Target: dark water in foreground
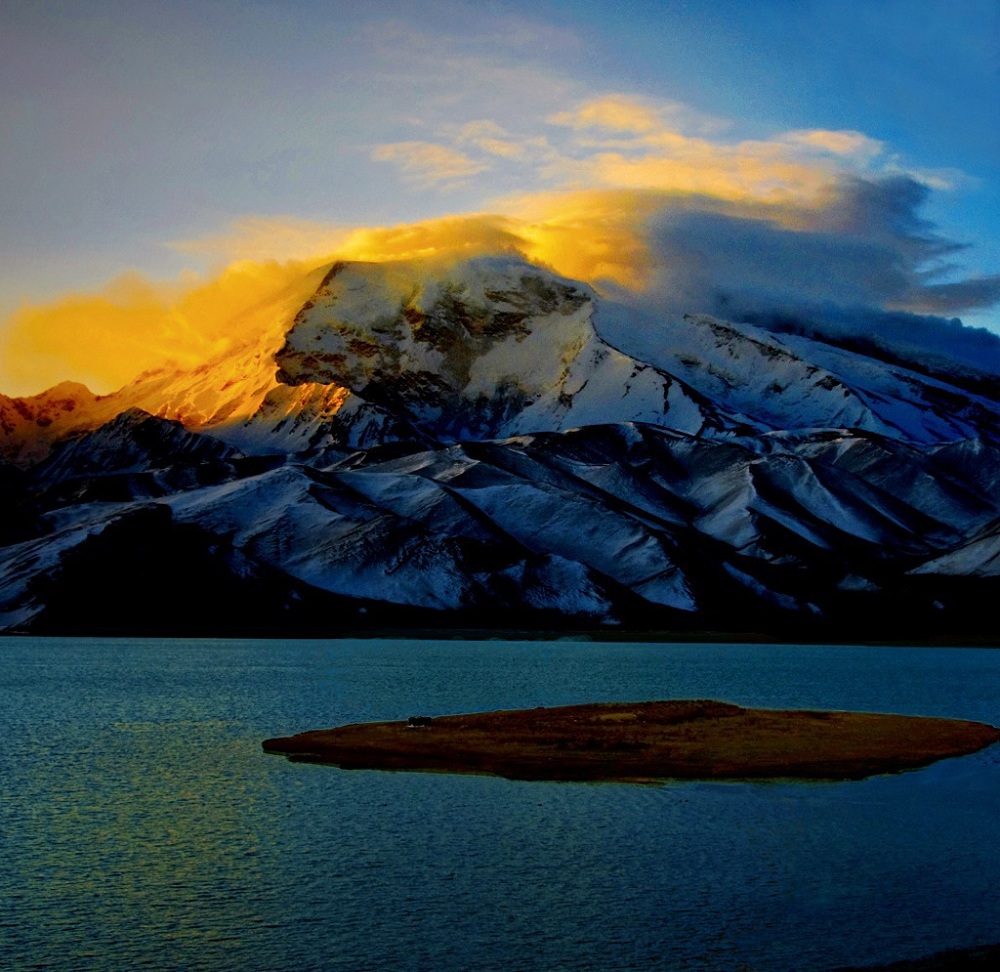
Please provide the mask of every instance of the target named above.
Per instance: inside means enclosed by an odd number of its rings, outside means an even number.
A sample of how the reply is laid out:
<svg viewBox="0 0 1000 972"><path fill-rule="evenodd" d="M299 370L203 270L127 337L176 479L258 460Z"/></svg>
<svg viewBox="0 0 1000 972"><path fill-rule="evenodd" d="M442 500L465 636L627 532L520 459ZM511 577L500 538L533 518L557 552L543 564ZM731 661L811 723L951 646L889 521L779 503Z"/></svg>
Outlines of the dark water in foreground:
<svg viewBox="0 0 1000 972"><path fill-rule="evenodd" d="M262 738L351 721L589 701L700 696L771 707L824 707L966 717L1000 724L1000 652L986 650L539 643L386 642L88 641L5 639L0 648L0 969L347 969L351 970L586 969L808 970L902 958L1000 939L999 749L898 776L838 784L605 784L521 783L483 777L338 771L261 754Z"/></svg>

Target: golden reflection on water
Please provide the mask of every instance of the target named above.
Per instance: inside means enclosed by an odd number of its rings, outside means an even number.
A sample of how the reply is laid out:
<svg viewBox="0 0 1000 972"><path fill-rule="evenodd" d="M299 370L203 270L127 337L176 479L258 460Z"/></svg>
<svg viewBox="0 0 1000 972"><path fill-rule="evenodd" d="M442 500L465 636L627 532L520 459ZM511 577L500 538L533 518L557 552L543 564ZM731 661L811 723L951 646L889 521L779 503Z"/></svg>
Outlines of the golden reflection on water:
<svg viewBox="0 0 1000 972"><path fill-rule="evenodd" d="M18 828L30 836L31 852L20 856L27 866L16 877L32 914L33 936L53 963L100 954L110 961L118 945L157 929L164 948L179 940L200 939L205 957L224 956L227 940L236 940L245 926L263 921L246 889L260 885L260 838L252 811L256 795L243 768L248 756L246 739L226 735L224 723L118 723L81 743L80 752L34 753L38 771L26 773L16 807L25 817ZM59 786L51 786L52 758L59 774ZM87 942L98 929L101 944Z"/></svg>

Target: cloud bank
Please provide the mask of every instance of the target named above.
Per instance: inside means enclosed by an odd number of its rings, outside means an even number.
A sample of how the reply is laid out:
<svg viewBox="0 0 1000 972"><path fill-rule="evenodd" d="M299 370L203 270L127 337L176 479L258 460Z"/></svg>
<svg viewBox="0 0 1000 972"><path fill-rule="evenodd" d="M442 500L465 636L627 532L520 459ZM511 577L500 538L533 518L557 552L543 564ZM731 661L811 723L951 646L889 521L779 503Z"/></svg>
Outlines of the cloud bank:
<svg viewBox="0 0 1000 972"><path fill-rule="evenodd" d="M448 260L491 252L517 253L666 317L698 311L784 327L791 318L816 331L847 332L900 347L916 346L1000 373L1000 337L962 326L952 316L1000 303L1000 275L961 279L953 265L963 250L922 217L932 191L944 191L942 176L909 169L879 141L857 131L797 130L760 138L733 138L727 124L676 104L610 94L549 115L542 129L519 133L485 118L443 125L423 139L374 146L371 160L426 191L448 190L458 184L531 186L494 199L484 211L384 227L356 227L248 216L218 235L171 244L179 250L229 266L214 277L163 286L131 275L92 295L67 295L49 304L22 308L7 326L0 380L51 382L73 375L106 392L159 363L197 364L269 324L277 309L309 295L300 292L305 271L333 259L389 260L408 259Z"/></svg>

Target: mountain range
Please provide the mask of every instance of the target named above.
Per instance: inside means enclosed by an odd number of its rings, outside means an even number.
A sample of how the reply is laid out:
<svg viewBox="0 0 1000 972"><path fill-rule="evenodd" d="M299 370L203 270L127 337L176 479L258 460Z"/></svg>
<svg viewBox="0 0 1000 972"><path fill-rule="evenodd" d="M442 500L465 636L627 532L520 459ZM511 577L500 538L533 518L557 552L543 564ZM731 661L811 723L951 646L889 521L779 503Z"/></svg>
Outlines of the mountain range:
<svg viewBox="0 0 1000 972"><path fill-rule="evenodd" d="M990 637L1000 563L1000 375L916 347L846 336L807 319L749 322L696 313L678 316L619 302L514 255L450 262L338 263L318 269L298 290L274 295L267 321L197 368L162 367L105 396L68 382L33 397L0 399L0 630L10 633L332 635L390 628L658 630L689 636L710 632L801 638Z"/></svg>

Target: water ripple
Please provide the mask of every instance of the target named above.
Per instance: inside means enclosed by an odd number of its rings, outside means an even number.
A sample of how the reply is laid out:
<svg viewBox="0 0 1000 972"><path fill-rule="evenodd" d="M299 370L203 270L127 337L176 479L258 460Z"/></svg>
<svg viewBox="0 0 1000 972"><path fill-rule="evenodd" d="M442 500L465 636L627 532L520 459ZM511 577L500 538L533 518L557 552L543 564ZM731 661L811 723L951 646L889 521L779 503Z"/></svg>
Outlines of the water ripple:
<svg viewBox="0 0 1000 972"><path fill-rule="evenodd" d="M672 784L642 787L605 784L518 783L485 777L345 772L263 756L258 745L265 736L364 719L617 698L719 697L747 704L875 709L967 716L997 722L1000 654L982 651L769 649L740 646L197 642L70 642L9 639L0 649L0 968L61 970L192 969L503 970L601 969L795 970L882 961L991 939L1000 914L993 890L1000 875L994 820L1000 792L996 748L915 773L848 784Z"/></svg>

